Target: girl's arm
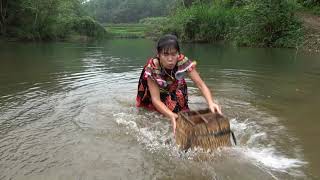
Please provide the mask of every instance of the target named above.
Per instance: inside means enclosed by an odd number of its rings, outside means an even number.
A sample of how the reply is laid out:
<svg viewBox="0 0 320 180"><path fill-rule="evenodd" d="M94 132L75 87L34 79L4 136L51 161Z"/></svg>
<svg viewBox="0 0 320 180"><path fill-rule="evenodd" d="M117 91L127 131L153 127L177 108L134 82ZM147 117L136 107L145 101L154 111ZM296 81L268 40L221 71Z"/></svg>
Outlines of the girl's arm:
<svg viewBox="0 0 320 180"><path fill-rule="evenodd" d="M169 118L172 124L173 129L173 133L175 134L176 126L176 120L178 117L178 115L177 114L172 112L160 99L160 92L158 84L155 83L149 76L147 80L147 81L149 89L151 96L152 103L155 108L161 113L165 115L165 116Z"/></svg>
<svg viewBox="0 0 320 180"><path fill-rule="evenodd" d="M188 75L191 79L196 85L200 90L205 98L208 104L210 109L213 113L218 112L220 114L222 114L221 109L218 104L214 103L210 90L208 88L201 78L196 69L194 69L190 72L188 72Z"/></svg>

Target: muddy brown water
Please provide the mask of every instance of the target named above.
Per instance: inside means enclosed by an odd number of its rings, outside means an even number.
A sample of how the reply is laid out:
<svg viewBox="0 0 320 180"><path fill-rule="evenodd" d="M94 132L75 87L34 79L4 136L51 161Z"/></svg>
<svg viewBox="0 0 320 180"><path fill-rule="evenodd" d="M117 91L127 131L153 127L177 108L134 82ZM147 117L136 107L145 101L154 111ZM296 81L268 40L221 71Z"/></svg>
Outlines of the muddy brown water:
<svg viewBox="0 0 320 180"><path fill-rule="evenodd" d="M165 118L156 113L135 109L135 98L139 74L147 58L153 55L154 41L118 39L94 43L0 43L0 179L170 179L318 179L320 166L319 122L320 90L320 55L307 55L288 49L237 48L205 44L183 44L182 49L187 56L198 61L197 68L200 74L214 94L225 115L231 119L231 128L236 134L239 145L229 148L222 148L208 155L210 160L200 160L196 158L203 153L197 151L181 152L175 147L170 125ZM195 109L205 107L205 102L197 88L188 79L190 102L190 108Z"/></svg>

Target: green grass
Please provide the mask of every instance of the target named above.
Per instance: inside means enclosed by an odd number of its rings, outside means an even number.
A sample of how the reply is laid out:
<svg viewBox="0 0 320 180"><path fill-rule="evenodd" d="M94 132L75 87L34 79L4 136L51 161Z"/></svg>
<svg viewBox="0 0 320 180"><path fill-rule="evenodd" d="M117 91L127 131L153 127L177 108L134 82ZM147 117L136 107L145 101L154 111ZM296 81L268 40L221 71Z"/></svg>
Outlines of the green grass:
<svg viewBox="0 0 320 180"><path fill-rule="evenodd" d="M112 37L123 38L144 38L145 36L146 29L147 27L145 25L141 24L105 24L104 26L109 33L110 33Z"/></svg>
<svg viewBox="0 0 320 180"><path fill-rule="evenodd" d="M303 7L299 10L301 11L308 12L309 13L320 16L320 6L316 6L309 8Z"/></svg>

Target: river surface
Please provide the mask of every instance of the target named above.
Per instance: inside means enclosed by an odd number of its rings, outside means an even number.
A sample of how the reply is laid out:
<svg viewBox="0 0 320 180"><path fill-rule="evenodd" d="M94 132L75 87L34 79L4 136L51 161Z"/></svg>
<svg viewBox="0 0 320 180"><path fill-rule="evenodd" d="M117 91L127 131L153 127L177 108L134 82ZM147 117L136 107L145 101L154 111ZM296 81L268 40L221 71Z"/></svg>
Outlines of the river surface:
<svg viewBox="0 0 320 180"><path fill-rule="evenodd" d="M290 49L237 48L227 46L204 44L183 44L182 48L185 55L197 61L197 69L204 80L214 93L216 101L221 105L224 114L231 119L231 126L238 140L238 146L219 149L209 154L195 151L181 152L175 146L170 123L162 116L154 112L139 110L134 106L138 79L142 68L148 58L154 55L154 41L138 39L134 40L115 39L102 42L86 43L0 43L0 179L28 179L32 180L43 179L76 179L179 179L183 180L204 179L217 179L221 180L232 179L260 180L275 179L319 179L320 175L320 117L320 55L304 54ZM190 106L192 110L206 107L205 101L201 96L199 90L188 79Z"/></svg>

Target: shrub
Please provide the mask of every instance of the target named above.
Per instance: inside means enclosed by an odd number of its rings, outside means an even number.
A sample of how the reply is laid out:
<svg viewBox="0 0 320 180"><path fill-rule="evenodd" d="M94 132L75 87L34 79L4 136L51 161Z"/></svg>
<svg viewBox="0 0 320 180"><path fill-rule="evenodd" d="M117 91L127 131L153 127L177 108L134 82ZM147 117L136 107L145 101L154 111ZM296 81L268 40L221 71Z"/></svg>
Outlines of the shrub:
<svg viewBox="0 0 320 180"><path fill-rule="evenodd" d="M233 26L234 23L233 12L232 10L219 5L217 6L210 6L202 4L197 4L185 9L179 9L175 14L170 20L170 22L165 31L170 32L170 31L178 35L182 40L189 41L213 41L222 40L226 38L229 32L229 27Z"/></svg>
<svg viewBox="0 0 320 180"><path fill-rule="evenodd" d="M102 37L106 35L107 34L105 28L90 17L86 16L75 19L74 21L73 21L71 26L70 26L72 30L80 34L81 35L83 35L91 37Z"/></svg>
<svg viewBox="0 0 320 180"><path fill-rule="evenodd" d="M294 47L298 46L301 41L302 33L301 24L298 20L294 15L295 5L291 3L286 0L261 0L259 1L254 1L248 5L239 10L238 15L236 20L237 24L233 31L233 37L237 44L247 46L253 46L276 47Z"/></svg>

